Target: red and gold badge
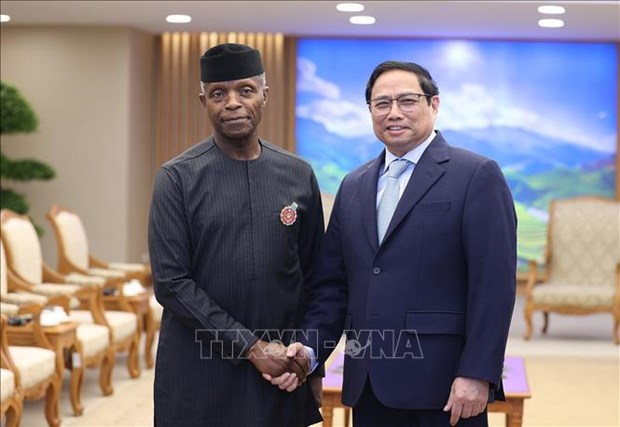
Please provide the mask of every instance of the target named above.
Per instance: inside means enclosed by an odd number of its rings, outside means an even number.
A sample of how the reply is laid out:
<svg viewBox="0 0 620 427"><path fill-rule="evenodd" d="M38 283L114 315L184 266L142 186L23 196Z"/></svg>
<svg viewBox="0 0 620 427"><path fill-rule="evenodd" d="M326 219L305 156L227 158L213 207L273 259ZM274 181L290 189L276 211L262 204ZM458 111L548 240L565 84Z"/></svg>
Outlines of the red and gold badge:
<svg viewBox="0 0 620 427"><path fill-rule="evenodd" d="M294 224L297 218L297 211L298 204L294 202L292 204L283 208L280 213L280 219L282 223L286 226L290 226Z"/></svg>

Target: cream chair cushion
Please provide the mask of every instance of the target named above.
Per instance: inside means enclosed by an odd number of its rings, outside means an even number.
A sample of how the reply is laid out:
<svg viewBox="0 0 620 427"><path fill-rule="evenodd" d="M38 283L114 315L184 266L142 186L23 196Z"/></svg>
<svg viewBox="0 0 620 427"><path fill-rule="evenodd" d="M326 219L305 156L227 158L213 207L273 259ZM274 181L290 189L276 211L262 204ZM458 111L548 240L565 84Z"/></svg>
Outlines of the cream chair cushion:
<svg viewBox="0 0 620 427"><path fill-rule="evenodd" d="M144 272L146 269L143 264L135 263L110 262L107 267L111 270L116 270L124 272Z"/></svg>
<svg viewBox="0 0 620 427"><path fill-rule="evenodd" d="M65 280L67 283L76 284L82 286L101 286L105 285L105 279L101 277L91 276L85 275L78 273L71 273L65 276Z"/></svg>
<svg viewBox="0 0 620 427"><path fill-rule="evenodd" d="M110 311L106 310L104 314L106 319L112 330L115 342L117 343L136 333L138 323L136 314L127 312L115 311ZM81 324L94 324L91 312L83 310L72 310L70 313L70 319Z"/></svg>
<svg viewBox="0 0 620 427"><path fill-rule="evenodd" d="M17 315L19 311L19 307L18 305L2 302L0 302L0 314L2 314L8 316L13 316Z"/></svg>
<svg viewBox="0 0 620 427"><path fill-rule="evenodd" d="M56 223L58 227L59 233L61 235L67 257L71 262L83 270L87 270L89 266L89 250L87 236L81 220L78 215L71 212L63 211L56 216Z"/></svg>
<svg viewBox="0 0 620 427"><path fill-rule="evenodd" d="M532 294L534 301L540 304L564 306L587 307L612 306L614 301L615 293L614 288L610 287L597 287L593 286L589 288L579 285L555 283L550 282L538 286L533 289Z"/></svg>
<svg viewBox="0 0 620 427"><path fill-rule="evenodd" d="M39 240L34 227L28 220L16 217L10 219L3 224L2 235L5 245L9 248L12 255L12 268L22 277L28 282L36 284L42 283L42 258Z"/></svg>
<svg viewBox="0 0 620 427"><path fill-rule="evenodd" d="M66 284L44 283L42 284L38 284L33 287L34 291L42 295L51 296L63 295L70 296L74 294L80 290L80 285Z"/></svg>
<svg viewBox="0 0 620 427"><path fill-rule="evenodd" d="M9 346L9 352L19 372L21 381L21 386L26 389L37 385L54 375L56 366L56 356L54 352L50 350L37 347L21 346Z"/></svg>
<svg viewBox="0 0 620 427"><path fill-rule="evenodd" d="M89 275L97 276L103 278L108 279L121 278L125 278L125 273L121 271L115 270L106 269L98 268L88 268L87 271Z"/></svg>
<svg viewBox="0 0 620 427"><path fill-rule="evenodd" d="M109 346L109 331L107 327L102 325L82 323L78 325L77 334L78 341L82 344L82 348L84 357L88 357L101 352Z"/></svg>
<svg viewBox="0 0 620 427"><path fill-rule="evenodd" d="M33 291L39 294L50 297L61 295L69 296L69 306L71 309L80 308L80 302L78 298L71 296L81 289L79 285L65 284L44 283L42 284L36 285L33 287Z"/></svg>
<svg viewBox="0 0 620 427"><path fill-rule="evenodd" d="M10 292L2 296L2 300L6 303L20 305L31 303L40 304L46 304L48 300L47 296L32 293L24 292Z"/></svg>
<svg viewBox="0 0 620 427"><path fill-rule="evenodd" d="M13 372L9 370L5 369L0 369L0 402L4 402L11 397L12 397L15 391L15 378Z"/></svg>

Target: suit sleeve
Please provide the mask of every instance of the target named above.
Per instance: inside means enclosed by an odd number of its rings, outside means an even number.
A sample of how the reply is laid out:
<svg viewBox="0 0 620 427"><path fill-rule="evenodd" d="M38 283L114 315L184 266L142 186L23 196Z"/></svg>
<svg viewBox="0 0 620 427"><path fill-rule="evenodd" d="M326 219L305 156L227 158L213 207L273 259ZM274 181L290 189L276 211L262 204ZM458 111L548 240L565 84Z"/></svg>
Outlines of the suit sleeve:
<svg viewBox="0 0 620 427"><path fill-rule="evenodd" d="M344 181L336 196L322 248L319 258L318 265L309 289L307 310L301 328L305 335L300 341L304 344L314 349L318 363L323 364L333 350L334 346L326 347L325 342L338 343L343 331L348 298L348 292L343 252L341 246L339 221L340 195Z"/></svg>
<svg viewBox="0 0 620 427"><path fill-rule="evenodd" d="M217 331L217 339L223 342L222 348L213 345L213 350L226 352L232 350L232 354L226 353L226 358L235 363L239 363L239 359L258 339L246 327L238 322L224 310L197 284L192 276L191 264L193 249L191 245L191 233L184 209L184 195L183 190L171 171L162 167L156 176L151 208L149 214L148 241L155 295L159 303L187 328L194 330L198 340L203 332L211 339L215 338L211 331Z"/></svg>
<svg viewBox="0 0 620 427"><path fill-rule="evenodd" d="M300 235L299 253L304 282L304 298L305 304L304 313L307 309L307 303L311 297L311 285L315 274L323 240L325 230L321 195L316 177L312 172L310 178L311 198L307 216L303 223ZM312 372L312 376L325 377L325 372L324 365L321 364Z"/></svg>
<svg viewBox="0 0 620 427"><path fill-rule="evenodd" d="M483 379L490 383L493 390L501 389L501 378L505 349L515 300L517 255L516 250L516 233L517 221L512 197L509 188L499 167L494 161L488 160L479 165L473 175L467 192L463 217L463 239L468 268L467 285L466 340L457 375L462 376Z"/></svg>

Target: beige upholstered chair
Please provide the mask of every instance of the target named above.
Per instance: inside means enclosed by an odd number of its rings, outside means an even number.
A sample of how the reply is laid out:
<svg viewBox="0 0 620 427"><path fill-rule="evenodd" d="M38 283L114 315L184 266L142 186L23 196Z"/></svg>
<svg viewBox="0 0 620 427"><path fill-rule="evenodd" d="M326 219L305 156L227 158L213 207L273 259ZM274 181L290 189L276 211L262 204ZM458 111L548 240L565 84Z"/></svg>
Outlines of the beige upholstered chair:
<svg viewBox="0 0 620 427"><path fill-rule="evenodd" d="M67 274L78 271L85 274L110 278L138 279L145 286L151 286L151 271L149 265L137 263L113 262L105 261L97 257L89 251L89 246L86 232L82 222L77 214L54 204L46 215L55 232L58 251L58 271Z"/></svg>
<svg viewBox="0 0 620 427"><path fill-rule="evenodd" d="M7 211L1 213L3 237L8 242L17 242L14 247L9 243L9 256L13 256L14 263L18 268L17 273L5 263L4 241L1 246L2 280L8 282L8 287L20 289L19 293L11 292L7 294L11 302L22 303L22 298L15 300L16 295L28 295L46 300L45 305L62 307L66 315L70 313L70 298L78 302L83 299L86 305L93 306L98 318L104 319L98 288L82 288L76 285L60 285L52 283L41 285L50 288L57 286L62 290L71 291L64 295L55 295L53 290L45 289L46 296L36 294L38 286L23 279L20 275L32 279L33 271L37 271L36 263L24 263L24 253L30 254L29 261L40 259L40 249L36 232L28 219L15 214L7 216ZM57 351L57 371L61 372L61 382L64 368L69 369L71 374L69 393L74 415L81 415L84 409L81 400L81 390L84 378L83 367L100 368L100 383L104 396L113 393L111 381L115 357L114 348L110 343L110 328L104 324L78 324L76 330L77 341L73 350L74 355L69 360L62 351ZM2 309L3 314L11 314L5 305ZM36 248L31 248L33 242L37 242ZM20 223L25 220L25 225ZM9 310L13 310L9 304ZM33 268L32 272L28 267Z"/></svg>
<svg viewBox="0 0 620 427"><path fill-rule="evenodd" d="M548 229L548 239L545 254L545 268L543 281L538 285L538 267L536 261L530 261L530 269L526 291L525 317L527 328L525 339L529 339L532 334L532 316L535 311L542 311L544 316L543 333L547 333L549 312L573 315L581 315L608 311L614 318L612 337L616 345L620 343L620 202L600 197L581 197L553 200L550 205Z"/></svg>
<svg viewBox="0 0 620 427"><path fill-rule="evenodd" d="M14 372L8 369L0 368L0 417L6 418L6 427L15 427L20 424L23 410L23 399L21 395L21 391L17 388L16 378Z"/></svg>
<svg viewBox="0 0 620 427"><path fill-rule="evenodd" d="M107 286L113 286L119 289L115 296L104 296L104 304L109 308L139 311L135 308L140 306L144 300L142 295L122 297L127 282L133 279L139 280L143 285L151 286L151 273L150 266L144 264L134 263L109 262L104 261L90 253L87 235L83 223L77 214L55 204L46 215L53 228L56 237L58 258L58 271L67 275L68 281L72 282L75 275L87 275L105 278ZM151 368L153 364L152 348L159 323L156 318L161 312L161 307L153 297L148 302L150 309L139 319L146 336L144 354L147 367Z"/></svg>
<svg viewBox="0 0 620 427"><path fill-rule="evenodd" d="M79 309L66 307L70 319L78 323L77 336L83 366L100 369L100 385L104 396L113 393L112 380L112 372L115 360L115 352L129 350L128 367L131 376L136 377L140 374L137 366L139 335L137 317L133 312L103 310L101 285L64 285L65 277L52 269L43 262L40 244L34 228L28 218L3 209L0 215L0 225L2 229L2 237L7 253L9 280L9 287L36 292L44 279L50 282L45 284L50 287L74 288L73 292L67 295L79 300ZM81 413L81 404L74 404L74 412ZM76 396L79 402L79 390L71 389L77 392Z"/></svg>
<svg viewBox="0 0 620 427"><path fill-rule="evenodd" d="M61 373L57 372L56 355L54 351L50 350L41 329L39 321L39 314L43 307L39 305L33 312L32 328L35 334L37 346L20 346L9 343L6 331L6 316L2 313L0 321L0 348L2 376L5 370L12 372L14 381L13 396L16 400L22 399L35 400L45 398L45 417L50 427L60 426L59 409L59 401L61 386ZM4 397L5 383L3 379L2 384L3 390L2 405L3 411L5 406ZM7 426L10 418L15 418L14 414L7 415ZM19 403L7 402L7 404L15 404L19 406Z"/></svg>
<svg viewBox="0 0 620 427"><path fill-rule="evenodd" d="M33 303L38 304L47 304L48 298L42 295L30 293L31 292L9 292L8 287L8 277L10 273L7 271L7 267L3 244L0 239L0 312L8 316L15 315L19 312L20 305Z"/></svg>

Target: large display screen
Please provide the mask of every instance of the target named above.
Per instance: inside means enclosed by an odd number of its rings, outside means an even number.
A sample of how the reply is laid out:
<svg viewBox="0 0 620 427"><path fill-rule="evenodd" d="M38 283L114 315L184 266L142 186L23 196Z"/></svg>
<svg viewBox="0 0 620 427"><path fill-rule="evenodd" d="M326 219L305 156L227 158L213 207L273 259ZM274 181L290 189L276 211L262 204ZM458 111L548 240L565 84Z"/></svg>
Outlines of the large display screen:
<svg viewBox="0 0 620 427"><path fill-rule="evenodd" d="M417 62L429 70L439 87L441 102L436 126L451 144L480 153L496 160L504 172L514 196L519 221L518 252L521 266L529 259L542 259L546 236L548 204L551 199L587 194L614 197L618 123L618 53L614 43L522 42L449 40L328 39L299 39L298 44L296 98L296 145L298 154L312 164L324 193L335 194L344 175L380 154L383 146L373 133L371 119L364 96L366 82L374 67L385 59Z"/></svg>

